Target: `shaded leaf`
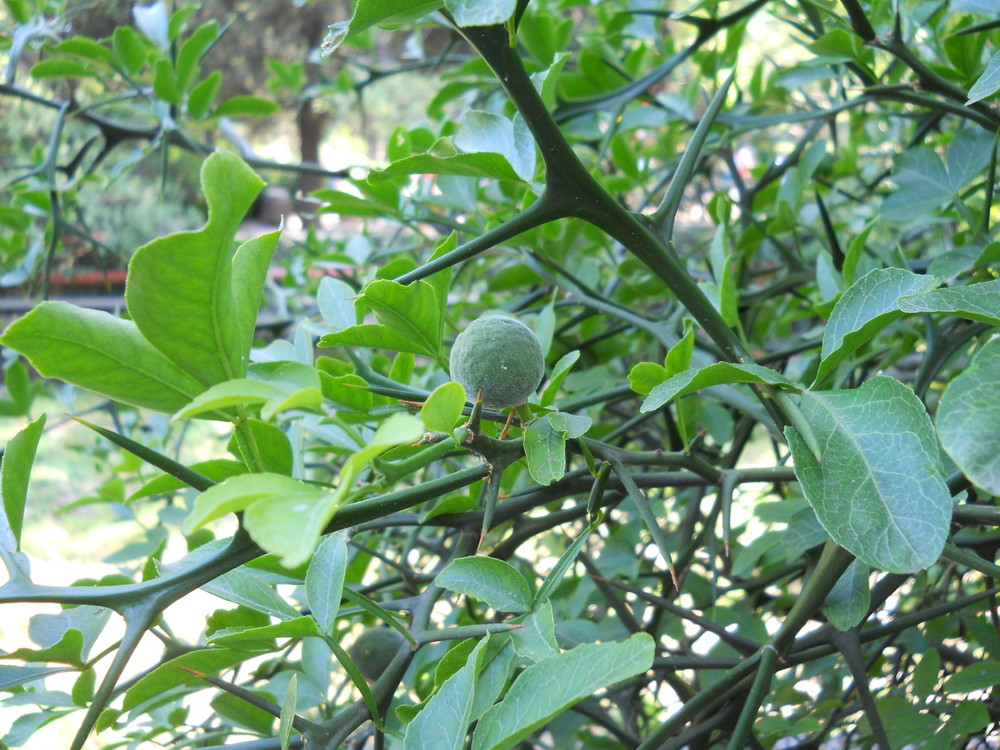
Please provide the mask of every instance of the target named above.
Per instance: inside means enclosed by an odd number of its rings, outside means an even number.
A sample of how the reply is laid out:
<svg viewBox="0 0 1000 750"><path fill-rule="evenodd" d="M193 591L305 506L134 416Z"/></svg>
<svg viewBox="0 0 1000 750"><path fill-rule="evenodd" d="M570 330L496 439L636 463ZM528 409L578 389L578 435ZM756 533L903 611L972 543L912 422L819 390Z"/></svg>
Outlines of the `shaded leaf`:
<svg viewBox="0 0 1000 750"><path fill-rule="evenodd" d="M440 587L478 599L494 609L505 612L524 612L531 608L531 592L527 582L521 574L507 562L495 558L480 556L473 556L455 559L436 576L435 583Z"/></svg>
<svg viewBox="0 0 1000 750"><path fill-rule="evenodd" d="M80 308L64 302L42 302L26 315L9 326L0 339L0 343L23 354L43 377L57 378L123 403L164 412L175 412L204 389L200 383L147 341L133 322L120 319L102 311Z"/></svg>
<svg viewBox="0 0 1000 750"><path fill-rule="evenodd" d="M1000 279L963 286L944 288L921 293L901 296L898 301L901 310L908 313L943 313L966 319L978 321L994 326L1000 326Z"/></svg>
<svg viewBox="0 0 1000 750"><path fill-rule="evenodd" d="M652 666L655 643L648 633L638 633L619 643L585 644L527 667L517 678L503 700L492 708L480 719L473 741L473 750L500 750L512 747L564 710L584 698L592 696L598 689L645 672Z"/></svg>
<svg viewBox="0 0 1000 750"><path fill-rule="evenodd" d="M721 362L699 368L692 368L679 373L652 388L639 410L645 413L659 408L673 399L700 389L727 383L762 383L795 391L802 390L800 386L774 370L754 364L740 364Z"/></svg>
<svg viewBox="0 0 1000 750"><path fill-rule="evenodd" d="M985 344L974 357L968 367L951 381L940 399L937 415L938 432L943 448L963 473L975 484L993 494L1000 495L1000 385L997 378L1000 367L1000 339L994 339Z"/></svg>
<svg viewBox="0 0 1000 750"><path fill-rule="evenodd" d="M818 383L844 359L853 353L885 327L902 316L899 299L902 295L912 295L928 291L938 284L940 280L930 276L921 276L900 268L886 268L871 271L848 288L836 303L824 332L821 359L815 382Z"/></svg>
<svg viewBox="0 0 1000 750"><path fill-rule="evenodd" d="M870 566L890 572L911 573L932 565L939 558L950 527L952 501L944 477L934 430L921 402L909 388L889 377L879 375L855 390L803 392L800 407L822 449L820 464L794 427L785 428L795 464L795 473L820 522L835 541Z"/></svg>

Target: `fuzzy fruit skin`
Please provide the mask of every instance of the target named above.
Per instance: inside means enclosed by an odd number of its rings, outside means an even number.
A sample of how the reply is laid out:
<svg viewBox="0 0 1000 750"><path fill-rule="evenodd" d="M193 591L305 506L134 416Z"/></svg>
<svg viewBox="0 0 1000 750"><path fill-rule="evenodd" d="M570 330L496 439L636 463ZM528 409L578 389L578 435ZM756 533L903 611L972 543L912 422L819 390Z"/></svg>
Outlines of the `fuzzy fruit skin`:
<svg viewBox="0 0 1000 750"><path fill-rule="evenodd" d="M470 401L474 401L481 390L484 408L499 409L524 404L539 385L544 374L544 356L540 343L532 330L515 318L504 315L486 315L472 322L456 339L450 355L451 377L463 386Z"/></svg>
<svg viewBox="0 0 1000 750"><path fill-rule="evenodd" d="M367 630L361 634L348 650L350 657L354 660L362 674L368 680L375 681L382 675L406 640L402 634L391 628L380 627Z"/></svg>

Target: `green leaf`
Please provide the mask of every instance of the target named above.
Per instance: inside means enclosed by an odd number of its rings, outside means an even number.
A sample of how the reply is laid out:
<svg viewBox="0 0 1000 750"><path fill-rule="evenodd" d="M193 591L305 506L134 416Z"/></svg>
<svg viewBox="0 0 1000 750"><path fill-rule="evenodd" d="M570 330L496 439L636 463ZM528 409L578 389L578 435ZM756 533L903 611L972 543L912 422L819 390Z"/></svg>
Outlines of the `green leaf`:
<svg viewBox="0 0 1000 750"><path fill-rule="evenodd" d="M574 350L561 357L553 368L551 376L548 383L544 389L540 398L539 403L543 406L548 406L552 404L563 382L568 375L573 366L579 359L581 355L579 350Z"/></svg>
<svg viewBox="0 0 1000 750"><path fill-rule="evenodd" d="M138 33L130 26L116 26L112 39L114 52L130 74L135 75L141 70L145 63L148 48Z"/></svg>
<svg viewBox="0 0 1000 750"><path fill-rule="evenodd" d="M982 322L992 326L1000 326L1000 278L966 286L952 287L934 290L918 294L904 295L899 298L900 309L907 313L943 313L966 319Z"/></svg>
<svg viewBox="0 0 1000 750"><path fill-rule="evenodd" d="M306 599L313 617L316 621L321 632L331 634L339 610L348 558L346 532L336 532L328 536L319 546L309 565L305 579Z"/></svg>
<svg viewBox="0 0 1000 750"><path fill-rule="evenodd" d="M487 645L490 639L488 634L476 646L460 669L445 680L416 717L407 725L403 741L403 750L462 750L472 717L475 695L476 678L482 667Z"/></svg>
<svg viewBox="0 0 1000 750"><path fill-rule="evenodd" d="M206 118L216 98L222 81L222 74L217 70L212 72L193 87L189 93L187 109L191 119L200 120Z"/></svg>
<svg viewBox="0 0 1000 750"><path fill-rule="evenodd" d="M655 647L653 638L648 633L638 633L619 643L586 644L531 665L520 674L502 701L489 710L479 721L473 741L473 750L503 750L514 747L522 740L573 704L592 695L601 688L643 673L652 666Z"/></svg>
<svg viewBox="0 0 1000 750"><path fill-rule="evenodd" d="M32 66L29 75L38 80L72 77L87 77L96 75L95 71L87 64L78 60L59 58L54 58L41 61Z"/></svg>
<svg viewBox="0 0 1000 750"><path fill-rule="evenodd" d="M186 686L192 691L201 689L206 685L200 677L178 667L182 667L202 673L217 673L236 665L248 658L251 654L220 648L210 648L197 650L167 661L142 677L126 691L123 706L126 712L179 686Z"/></svg>
<svg viewBox="0 0 1000 750"><path fill-rule="evenodd" d="M819 521L835 541L871 567L891 572L912 573L932 565L941 554L950 527L952 500L944 479L935 433L922 403L908 387L889 377L877 376L855 390L803 392L800 409L822 447L820 464L794 427L786 428L798 480Z"/></svg>
<svg viewBox="0 0 1000 750"><path fill-rule="evenodd" d="M656 386L652 389L640 408L641 412L654 411L677 397L705 388L728 383L760 383L795 391L801 390L800 386L774 370L754 364L740 364L721 362L699 368L695 367L677 374Z"/></svg>
<svg viewBox="0 0 1000 750"><path fill-rule="evenodd" d="M901 158L899 170L893 178L900 188L883 202L882 215L891 221L906 221L922 218L936 211L941 205L952 201L966 183L986 167L993 142L992 134L966 129L956 134L948 151L946 164L933 149L923 147L907 150Z"/></svg>
<svg viewBox="0 0 1000 750"><path fill-rule="evenodd" d="M970 481L994 495L1000 495L1000 386L996 376L1000 369L1000 340L995 339L986 343L976 354L967 368L950 382L940 400L937 413L938 434L945 451Z"/></svg>
<svg viewBox="0 0 1000 750"><path fill-rule="evenodd" d="M43 667L21 666L0 665L0 690L4 690L33 682L53 674L74 671L71 667Z"/></svg>
<svg viewBox="0 0 1000 750"><path fill-rule="evenodd" d="M183 531L187 535L208 523L229 513L243 511L258 501L275 502L280 497L310 505L329 493L323 488L278 474L253 473L233 476L201 493L195 501L192 511L184 522ZM270 552L277 552L265 547Z"/></svg>
<svg viewBox="0 0 1000 750"><path fill-rule="evenodd" d="M306 619L312 622L311 618L302 618L299 612L288 604L277 592L274 588L266 583L259 574L247 569L237 568L226 573L203 585L202 589L218 597L252 610L260 612L283 621L289 621Z"/></svg>
<svg viewBox="0 0 1000 750"><path fill-rule="evenodd" d="M290 619L285 619L279 622L256 627L244 628L220 629L215 631L208 638L209 642L217 645L241 649L247 649L254 648L254 644L259 644L271 642L276 638L291 638L318 637L320 633L315 620L309 616L301 616ZM267 650L276 650L268 644Z"/></svg>
<svg viewBox="0 0 1000 750"><path fill-rule="evenodd" d="M81 631L73 627L64 632L58 641L41 649L20 648L12 652L2 654L2 658L27 662L51 662L82 666L84 657L82 653L84 644L84 637Z"/></svg>
<svg viewBox="0 0 1000 750"><path fill-rule="evenodd" d="M397 335L416 342L422 352L437 357L442 345L444 320L434 287L429 282L421 280L405 285L386 279L380 279L365 285L360 302L371 307L378 321Z"/></svg>
<svg viewBox="0 0 1000 750"><path fill-rule="evenodd" d="M264 381L241 378L219 383L209 388L192 400L174 415L175 420L190 418L212 412L216 418L220 418L219 411L234 406L263 404L271 400L281 399L287 395L287 391L277 385Z"/></svg>
<svg viewBox="0 0 1000 750"><path fill-rule="evenodd" d="M239 95L228 98L218 105L212 113L211 117L229 117L233 118L250 117L263 117L273 115L280 111L281 107L278 103L264 98L250 95Z"/></svg>
<svg viewBox="0 0 1000 750"><path fill-rule="evenodd" d="M210 700L209 705L214 713L221 719L237 728L248 730L254 734L269 735L273 732L274 716L268 712L244 698L222 691ZM261 690L250 690L250 693L269 701L274 696Z"/></svg>
<svg viewBox="0 0 1000 750"><path fill-rule="evenodd" d="M930 276L921 276L900 268L886 268L871 271L848 288L836 303L824 332L820 363L815 382L819 383L845 358L856 351L881 330L902 316L899 299L903 295L917 294L928 291L938 284L940 280Z"/></svg>
<svg viewBox="0 0 1000 750"><path fill-rule="evenodd" d="M382 170L373 170L368 177L369 182L373 182L403 175L420 174L451 175L485 178L523 182L506 157L499 153L480 152L458 154L450 156L437 156L430 154L417 154L395 161Z"/></svg>
<svg viewBox="0 0 1000 750"><path fill-rule="evenodd" d="M345 41L373 26L384 28L395 28L425 15L443 6L443 0L358 0L351 21L330 25L330 30L322 44L323 54L327 55L331 53Z"/></svg>
<svg viewBox="0 0 1000 750"><path fill-rule="evenodd" d="M463 117L461 127L454 139L455 146L467 153L495 153L503 156L522 180L529 181L534 177L536 161L536 149L534 140L523 119L516 114L513 121L502 115L478 110L471 110Z"/></svg>
<svg viewBox="0 0 1000 750"><path fill-rule="evenodd" d="M823 612L834 627L842 631L847 631L861 623L868 612L870 604L870 592L868 580L868 567L859 560L854 560L838 580L827 596L823 606Z"/></svg>
<svg viewBox="0 0 1000 750"><path fill-rule="evenodd" d="M667 370L660 364L649 362L640 362L631 368L628 377L631 390L640 395L647 396L654 388L668 379Z"/></svg>
<svg viewBox="0 0 1000 750"><path fill-rule="evenodd" d="M220 36L218 21L211 20L204 23L184 41L179 50L177 56L176 71L177 87L182 92L186 91L197 73L199 61Z"/></svg>
<svg viewBox="0 0 1000 750"><path fill-rule="evenodd" d="M321 315L326 323L336 332L354 326L357 322L357 312L351 301L358 296L353 288L342 280L327 276L321 280L317 294L317 304Z"/></svg>
<svg viewBox="0 0 1000 750"><path fill-rule="evenodd" d="M511 620L511 624L523 625L521 629L511 631L510 636L515 652L518 656L527 658L537 662L560 653L555 634L555 624L551 601L535 602L532 612L518 617Z"/></svg>
<svg viewBox="0 0 1000 750"><path fill-rule="evenodd" d="M1000 684L1000 662L994 661L983 661L966 666L946 680L942 688L942 693L958 693L963 694L979 690L988 690Z"/></svg>
<svg viewBox="0 0 1000 750"><path fill-rule="evenodd" d="M425 348L419 342L393 331L385 325L363 324L348 328L339 332L322 336L317 345L323 348L342 347L353 347L357 346L375 349L381 349L418 354L427 354Z"/></svg>
<svg viewBox="0 0 1000 750"><path fill-rule="evenodd" d="M47 417L43 414L9 439L0 460L0 495L2 495L5 528L0 527L0 551L10 574L14 573L12 566L23 570L27 579L27 561L19 554L24 515L31 470ZM12 538L7 537L8 530Z"/></svg>
<svg viewBox="0 0 1000 750"><path fill-rule="evenodd" d="M455 559L439 573L435 580L436 585L480 600L497 611L518 613L528 611L531 606L531 592L526 580L515 568L505 561L485 556L474 556Z"/></svg>
<svg viewBox="0 0 1000 750"><path fill-rule="evenodd" d="M438 386L429 396L421 409L420 417L424 425L428 430L440 432L451 432L462 415L466 399L465 391L461 384L451 381Z"/></svg>
<svg viewBox="0 0 1000 750"><path fill-rule="evenodd" d="M83 36L74 36L59 43L54 50L57 54L70 55L80 57L107 65L112 65L114 61L114 55L107 47L91 38Z"/></svg>
<svg viewBox="0 0 1000 750"><path fill-rule="evenodd" d="M998 51L988 62L984 71L970 89L968 93L968 100L965 104L967 106L990 96L1000 89L1000 51Z"/></svg>
<svg viewBox="0 0 1000 750"><path fill-rule="evenodd" d="M529 474L538 483L545 487L562 478L565 474L566 458L566 444L567 440L565 432L555 428L550 420L548 414L528 424L524 434L524 448Z"/></svg>
<svg viewBox="0 0 1000 750"><path fill-rule="evenodd" d="M158 98L172 105L180 105L181 94L174 69L171 60L164 58L160 58L155 61L154 70L153 91Z"/></svg>
<svg viewBox="0 0 1000 750"><path fill-rule="evenodd" d="M297 674L293 673L290 679L284 700L283 699L279 721L279 737L281 750L288 750L291 733L293 730L293 723L296 715L297 697Z"/></svg>
<svg viewBox="0 0 1000 750"><path fill-rule="evenodd" d="M294 461L293 449L286 433L276 424L251 418L247 420L247 427L252 437L254 445L250 445L246 433L242 430L235 431L233 437L234 446L229 449L244 459L245 466L257 468L265 472L289 476L293 473ZM258 468L258 457L260 464Z"/></svg>
<svg viewBox="0 0 1000 750"><path fill-rule="evenodd" d="M23 354L41 375L66 381L124 403L163 412L174 412L203 390L202 385L147 341L133 322L120 319L102 311L80 308L64 302L42 302L26 315L9 326L0 339L0 343ZM177 326L182 329L185 323L178 319Z"/></svg>
<svg viewBox="0 0 1000 750"><path fill-rule="evenodd" d="M201 230L171 234L141 247L131 259L125 295L131 316L146 339L206 387L245 375L263 280L260 269L278 239L276 233L253 242L243 259L234 259L232 247L237 228L264 183L236 154L219 151L208 157L201 168L201 182L208 206L208 221Z"/></svg>
<svg viewBox="0 0 1000 750"><path fill-rule="evenodd" d="M485 26L505 23L513 15L516 5L516 0L445 0L445 6L455 19L455 23L460 27Z"/></svg>

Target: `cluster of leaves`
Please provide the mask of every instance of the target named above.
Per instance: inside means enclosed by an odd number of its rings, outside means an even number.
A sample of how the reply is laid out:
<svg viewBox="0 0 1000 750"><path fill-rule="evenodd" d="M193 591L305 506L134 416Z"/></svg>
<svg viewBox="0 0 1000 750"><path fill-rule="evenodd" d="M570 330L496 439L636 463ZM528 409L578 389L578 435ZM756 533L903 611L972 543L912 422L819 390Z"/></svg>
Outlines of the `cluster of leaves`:
<svg viewBox="0 0 1000 750"><path fill-rule="evenodd" d="M968 0L893 9L882 3L702 2L683 13L572 1L358 0L352 18L332 26L323 52L347 57L380 27L421 34L447 23L468 55L441 68L442 85L425 122L387 134L385 166L315 193L326 211L399 227L381 250L301 291L314 293L289 339L254 346L255 325L280 231L235 245L236 230L264 182L240 156L213 152L200 170L208 220L200 230L173 233L137 249L129 264L126 317L43 301L0 337L42 375L77 385L135 413L229 424L228 457L185 464L143 433L83 422L138 459L127 508L156 517L117 574L58 587L35 583L22 543L29 474L47 419L39 415L10 440L3 455L0 554L9 574L0 602L60 602L64 611L31 619L31 644L1 657L0 684L9 706L32 706L3 739L17 747L45 724L71 716L79 749L95 731L110 746L362 747L368 741L401 748L636 747L820 745L957 747L996 728L1000 643L996 602L1000 400L998 392L1000 293L992 217L1000 116L984 102L1000 85L986 42L997 25ZM207 121L259 102L214 102L218 70L203 76L198 63L221 32L213 21L187 31L188 8L170 15L157 3L105 39L52 39L29 74L35 80L144 80L140 98L158 114L153 137L164 148L193 146L173 120ZM490 309L515 314L535 330L550 367L542 388L514 418L485 410L447 376L447 346L466 321ZM108 148L140 129L10 83L1 91L59 111L47 148L23 178L48 199L40 218L51 228L60 222L58 196L75 174L59 136L66 117L96 126ZM163 610L200 588L230 603L209 615L197 643L176 636ZM378 622L403 635L372 684L346 645ZM7 40L13 62L33 38L59 36L42 6L5 0L18 29ZM20 360L8 368L4 414L31 416L34 389ZM161 659L125 678L140 640L151 630L166 646ZM757 38L780 21L797 53L779 65ZM125 621L121 641L92 654L114 611ZM213 716L202 717L193 696L210 690ZM185 539L187 555L175 555L169 540ZM68 692L51 684L73 674Z"/></svg>

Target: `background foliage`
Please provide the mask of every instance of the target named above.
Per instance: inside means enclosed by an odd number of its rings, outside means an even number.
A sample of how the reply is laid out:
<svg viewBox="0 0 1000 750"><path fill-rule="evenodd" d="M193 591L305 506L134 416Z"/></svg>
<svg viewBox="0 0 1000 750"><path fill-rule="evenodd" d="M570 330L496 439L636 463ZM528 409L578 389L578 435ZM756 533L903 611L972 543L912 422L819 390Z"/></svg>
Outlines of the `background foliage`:
<svg viewBox="0 0 1000 750"><path fill-rule="evenodd" d="M659 3L489 0L149 4L4 0L1 285L39 303L4 331L7 438L1 477L0 552L8 574L0 605L27 623L0 658L4 745L92 747L401 747L406 748L987 747L1000 722L997 575L1000 414L998 391L1000 300L993 208L1000 80L996 8L976 0L885 3L708 0L666 10ZM546 355L548 377L514 417L476 407L447 372L449 346L468 321L501 310L533 327ZM125 294L111 313L44 299L60 272L127 265ZM246 224L266 181L297 191L285 229ZM400 633L372 673L356 640L376 627ZM73 469L62 487L47 477L53 460ZM59 546L82 572L47 563Z"/></svg>

